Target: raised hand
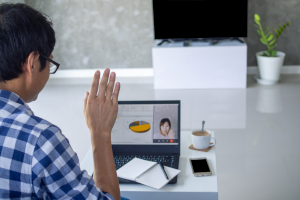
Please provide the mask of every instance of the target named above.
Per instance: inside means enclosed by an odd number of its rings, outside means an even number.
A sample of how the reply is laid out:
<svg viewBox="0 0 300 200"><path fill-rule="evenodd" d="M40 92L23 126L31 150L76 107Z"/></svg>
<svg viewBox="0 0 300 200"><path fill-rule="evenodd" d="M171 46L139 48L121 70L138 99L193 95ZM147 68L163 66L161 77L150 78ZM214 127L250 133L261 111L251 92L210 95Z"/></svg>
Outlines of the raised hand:
<svg viewBox="0 0 300 200"><path fill-rule="evenodd" d="M94 76L90 91L90 93L86 92L86 95L84 101L84 110L83 110L87 126L92 134L102 134L109 135L109 138L117 116L118 110L118 97L120 89L120 84L118 81L115 85L115 80L116 75L115 72L111 72L110 79L109 76L110 71L107 67L104 72L102 79L100 83L100 89L99 87L100 73L101 72L97 70ZM108 79L109 79L109 83L107 85ZM97 96L97 94L99 88L99 92ZM114 90L114 84L115 88Z"/></svg>
<svg viewBox="0 0 300 200"><path fill-rule="evenodd" d="M110 70L106 69L104 73L99 87L100 71L96 70L91 87L90 93L86 92L86 96L84 100L84 107L83 111L87 125L90 130L94 165L94 171L93 178L97 187L99 187L103 191L107 192L113 196L115 200L120 200L120 190L114 162L111 141L111 131L115 123L118 111L118 97L120 89L120 83L115 83L116 74L112 72L109 78ZM109 79L109 83L107 85L108 79ZM99 88L99 93L97 94Z"/></svg>
<svg viewBox="0 0 300 200"><path fill-rule="evenodd" d="M173 129L170 129L170 130L167 136L168 139L174 139L175 133Z"/></svg>

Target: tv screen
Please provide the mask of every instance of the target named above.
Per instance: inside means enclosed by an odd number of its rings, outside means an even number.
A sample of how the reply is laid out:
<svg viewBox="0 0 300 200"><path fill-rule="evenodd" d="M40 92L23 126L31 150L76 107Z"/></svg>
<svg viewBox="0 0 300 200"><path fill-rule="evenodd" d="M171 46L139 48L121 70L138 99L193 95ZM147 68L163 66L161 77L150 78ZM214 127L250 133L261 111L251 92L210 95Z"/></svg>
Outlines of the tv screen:
<svg viewBox="0 0 300 200"><path fill-rule="evenodd" d="M239 37L247 37L247 14L248 0L153 0L154 28L155 39L177 39L200 38L216 38Z"/></svg>

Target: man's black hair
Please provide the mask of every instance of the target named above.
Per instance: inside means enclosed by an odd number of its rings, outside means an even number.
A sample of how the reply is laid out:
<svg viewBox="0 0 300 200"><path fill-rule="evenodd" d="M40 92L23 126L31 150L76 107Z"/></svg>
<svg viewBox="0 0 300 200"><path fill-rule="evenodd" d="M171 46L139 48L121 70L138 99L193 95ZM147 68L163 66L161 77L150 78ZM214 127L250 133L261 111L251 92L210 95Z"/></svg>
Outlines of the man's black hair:
<svg viewBox="0 0 300 200"><path fill-rule="evenodd" d="M19 77L22 72L22 64L24 63L31 52L35 52L43 55L49 57L54 49L55 43L55 32L52 27L52 22L46 19L46 15L36 10L25 4L18 3L18 4L5 3L0 5L0 82L14 79ZM46 65L46 60L40 56L41 67L40 71L44 70Z"/></svg>

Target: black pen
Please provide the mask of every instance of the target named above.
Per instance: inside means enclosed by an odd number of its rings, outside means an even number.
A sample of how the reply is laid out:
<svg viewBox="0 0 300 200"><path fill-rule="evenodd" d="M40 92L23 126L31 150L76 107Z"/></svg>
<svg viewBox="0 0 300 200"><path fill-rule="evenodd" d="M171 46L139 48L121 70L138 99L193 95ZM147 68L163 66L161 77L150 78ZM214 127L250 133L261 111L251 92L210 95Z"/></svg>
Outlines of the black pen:
<svg viewBox="0 0 300 200"><path fill-rule="evenodd" d="M162 163L160 162L158 162L167 180L169 180L169 179L164 169L164 167Z"/></svg>

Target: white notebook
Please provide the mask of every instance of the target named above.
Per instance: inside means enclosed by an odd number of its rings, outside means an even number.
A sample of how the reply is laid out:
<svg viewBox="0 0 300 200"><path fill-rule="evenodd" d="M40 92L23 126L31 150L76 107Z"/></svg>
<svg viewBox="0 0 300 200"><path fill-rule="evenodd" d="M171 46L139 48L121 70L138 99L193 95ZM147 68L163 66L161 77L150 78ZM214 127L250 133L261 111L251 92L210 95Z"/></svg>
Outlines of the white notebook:
<svg viewBox="0 0 300 200"><path fill-rule="evenodd" d="M161 168L157 162L147 161L142 159L136 158L135 158L117 170L117 176L121 178L130 180L152 187L158 189L162 188L165 185L177 175L180 173L180 170L164 166L164 168L168 176L169 180L167 180Z"/></svg>

